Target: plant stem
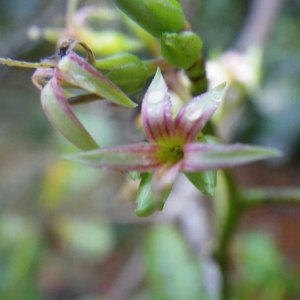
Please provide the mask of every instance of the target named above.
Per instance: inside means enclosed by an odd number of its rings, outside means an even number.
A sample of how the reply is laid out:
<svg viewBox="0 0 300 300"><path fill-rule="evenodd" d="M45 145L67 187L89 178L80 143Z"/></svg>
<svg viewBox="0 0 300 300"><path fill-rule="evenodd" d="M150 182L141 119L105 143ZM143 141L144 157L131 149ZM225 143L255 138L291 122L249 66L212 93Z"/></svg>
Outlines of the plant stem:
<svg viewBox="0 0 300 300"><path fill-rule="evenodd" d="M250 209L259 205L267 204L282 205L291 205L295 204L300 205L300 188L251 188L242 190L241 199L242 199L241 204L244 210Z"/></svg>
<svg viewBox="0 0 300 300"><path fill-rule="evenodd" d="M238 223L241 211L240 202L240 192L237 186L232 174L230 170L223 170L223 172L228 191L228 202L227 213L223 221L219 239L219 242L216 254L216 257L220 268L222 279L222 283L220 299L225 300L230 299L230 294L231 294L229 273L230 269L230 253L229 248L232 236L235 230Z"/></svg>

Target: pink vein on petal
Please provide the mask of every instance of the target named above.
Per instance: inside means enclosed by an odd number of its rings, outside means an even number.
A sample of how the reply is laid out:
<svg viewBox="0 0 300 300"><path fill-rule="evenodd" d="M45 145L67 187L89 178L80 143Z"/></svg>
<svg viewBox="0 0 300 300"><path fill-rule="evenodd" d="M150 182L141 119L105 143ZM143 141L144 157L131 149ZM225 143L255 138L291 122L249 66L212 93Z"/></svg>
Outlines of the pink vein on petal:
<svg viewBox="0 0 300 300"><path fill-rule="evenodd" d="M147 91L143 100L142 107L142 118L146 136L150 142L159 142L174 136L175 130L171 112L171 104L170 100L165 83L160 82L156 90L155 82L157 85L158 78L155 78L150 86ZM161 82L163 79L161 76Z"/></svg>
<svg viewBox="0 0 300 300"><path fill-rule="evenodd" d="M202 107L197 105L197 102L203 97L199 96L194 98L181 109L175 120L175 127L177 132L179 132L186 142L193 142L197 137L199 133L203 128L206 123L214 113L218 107L218 103L211 103L214 104L207 107ZM195 107L193 112L193 106ZM194 112L194 117L193 115Z"/></svg>
<svg viewBox="0 0 300 300"><path fill-rule="evenodd" d="M74 113L71 107L68 103L63 93L63 91L62 87L60 83L60 80L55 77L53 77L50 81L50 83L54 92L55 96L57 100L60 105L64 110L70 118L73 121L79 125L82 126L78 119Z"/></svg>

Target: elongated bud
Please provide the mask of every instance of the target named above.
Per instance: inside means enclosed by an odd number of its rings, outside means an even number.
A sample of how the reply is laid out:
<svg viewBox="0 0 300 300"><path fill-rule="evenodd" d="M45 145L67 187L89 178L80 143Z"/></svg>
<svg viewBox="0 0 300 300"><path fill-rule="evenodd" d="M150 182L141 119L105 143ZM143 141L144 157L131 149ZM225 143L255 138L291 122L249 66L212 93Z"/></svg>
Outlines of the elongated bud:
<svg viewBox="0 0 300 300"><path fill-rule="evenodd" d="M184 25L184 21L185 17L181 6L179 2L175 0L113 0L116 6L140 26L157 38L161 37L162 33L167 32L178 32L182 29Z"/></svg>
<svg viewBox="0 0 300 300"><path fill-rule="evenodd" d="M143 63L137 56L127 53L121 53L116 55L106 58L102 60L97 60L95 66L98 70L114 83L123 91L128 94L134 93L140 89L145 84L147 77L147 70Z"/></svg>
<svg viewBox="0 0 300 300"><path fill-rule="evenodd" d="M72 143L80 149L83 150L90 150L100 148L97 144L89 134L78 119L72 110L65 97L61 86L61 82L54 76L44 87L41 94L41 100L42 106L48 118L54 127L68 139Z"/></svg>
<svg viewBox="0 0 300 300"><path fill-rule="evenodd" d="M202 42L198 35L190 31L186 31L181 33L163 33L161 40L161 52L166 61L172 65L178 68L187 69L191 67L197 60L201 56Z"/></svg>

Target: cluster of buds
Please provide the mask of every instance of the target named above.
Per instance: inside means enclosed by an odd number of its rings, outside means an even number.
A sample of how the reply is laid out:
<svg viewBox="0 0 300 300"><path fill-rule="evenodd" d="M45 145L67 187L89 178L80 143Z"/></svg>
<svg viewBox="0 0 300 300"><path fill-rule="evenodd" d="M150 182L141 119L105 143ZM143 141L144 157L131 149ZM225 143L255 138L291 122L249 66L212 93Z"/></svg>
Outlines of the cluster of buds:
<svg viewBox="0 0 300 300"><path fill-rule="evenodd" d="M128 172L141 179L137 195L137 204L136 215L141 216L148 216L162 209L179 172L184 173L187 177L203 194L213 196L216 185L216 169L227 168L278 155L277 151L266 148L240 144L224 145L215 137L204 135L201 131L217 109L223 96L225 84L220 85L205 93L207 83L200 82L205 76L201 54L202 42L198 36L188 29L180 4L175 0L114 0L115 4L128 16L155 37L160 39L163 59L143 61L133 54L121 53L97 61L93 53L86 44L77 40L72 40L62 44L57 55L44 59L39 65L2 59L0 61L6 64L37 68L32 78L34 83L41 91L42 106L48 118L55 128L65 136L70 142L83 151L77 154L65 155L64 158L98 168ZM147 142L110 148L101 148L84 127L73 112L71 104L85 102L97 99L105 99L123 107L132 108L137 106L127 95L138 91L155 72L155 76L143 99L141 111L143 128ZM171 101L167 85L160 70L174 66L185 70L195 84L192 92L199 94L186 103L174 118L171 111ZM85 59L73 51L76 45L82 46L87 54Z"/></svg>

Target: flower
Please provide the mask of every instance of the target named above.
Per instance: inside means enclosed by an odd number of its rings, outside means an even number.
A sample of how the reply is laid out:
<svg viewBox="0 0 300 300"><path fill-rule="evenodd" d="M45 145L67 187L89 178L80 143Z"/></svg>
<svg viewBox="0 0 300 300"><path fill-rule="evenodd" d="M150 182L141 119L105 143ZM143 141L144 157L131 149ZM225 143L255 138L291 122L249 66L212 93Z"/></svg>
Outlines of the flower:
<svg viewBox="0 0 300 300"><path fill-rule="evenodd" d="M158 68L155 76L144 97L142 104L142 121L144 130L148 143L136 144L94 150L63 156L66 159L85 164L93 167L111 170L142 172L140 186L137 197L138 206L135 214L141 216L147 216L162 208L167 197L179 172L184 172L191 182L203 192L211 195L215 186L215 170L221 168L227 168L270 157L279 155L278 151L266 148L239 144L227 145L211 143L212 139L200 134L204 126L219 106L225 88L225 84L220 85L208 92L193 98L181 109L176 117L172 117L170 99L167 86Z"/></svg>

